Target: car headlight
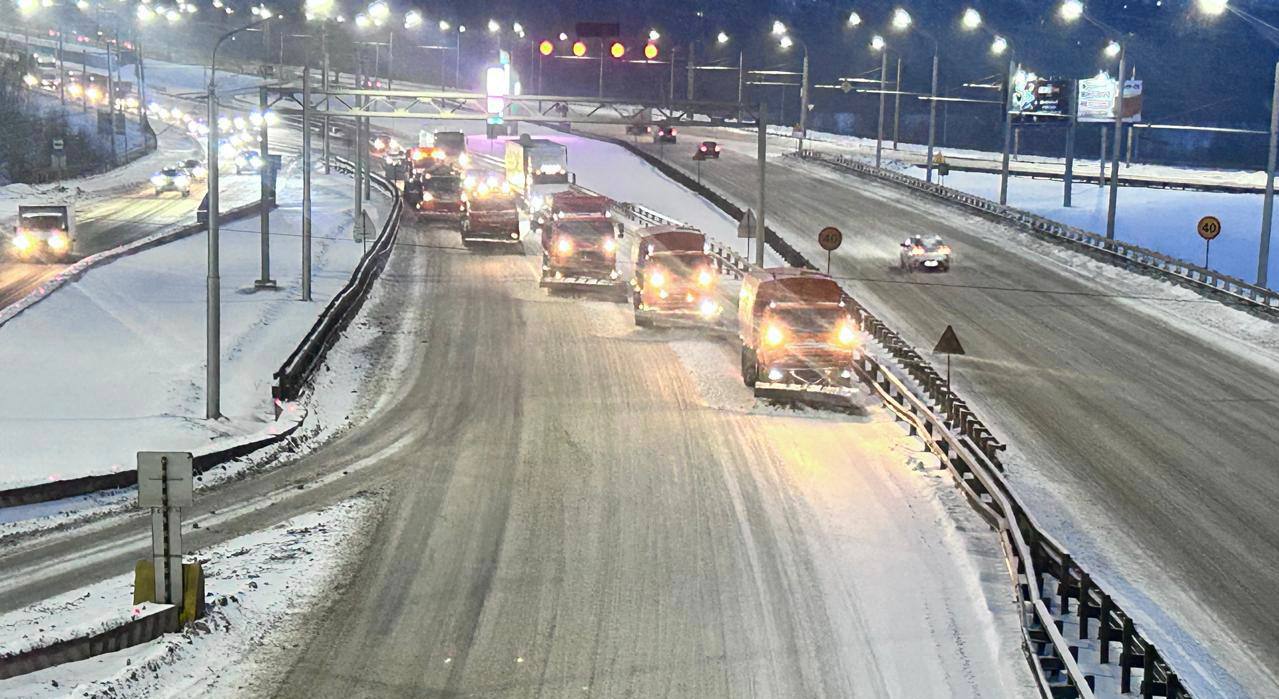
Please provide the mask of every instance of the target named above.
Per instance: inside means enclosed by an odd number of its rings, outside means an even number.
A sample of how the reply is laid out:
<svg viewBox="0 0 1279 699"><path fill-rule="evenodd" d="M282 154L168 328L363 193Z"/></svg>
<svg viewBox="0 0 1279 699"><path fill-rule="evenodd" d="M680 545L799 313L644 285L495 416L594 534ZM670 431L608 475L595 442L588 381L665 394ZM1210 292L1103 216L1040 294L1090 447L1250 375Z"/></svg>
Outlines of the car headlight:
<svg viewBox="0 0 1279 699"><path fill-rule="evenodd" d="M649 282L655 287L661 288L666 282L665 274L660 270L653 270L649 276Z"/></svg>
<svg viewBox="0 0 1279 699"><path fill-rule="evenodd" d="M162 186L167 182L166 178L162 175L157 175L152 176L151 181L154 186Z"/></svg>
<svg viewBox="0 0 1279 699"><path fill-rule="evenodd" d="M698 284L701 286L706 287L711 285L714 279L713 275L711 274L709 270L703 269L698 273Z"/></svg>
<svg viewBox="0 0 1279 699"><path fill-rule="evenodd" d="M457 162L463 167L467 167L470 163L470 159L468 154L463 153L458 156Z"/></svg>
<svg viewBox="0 0 1279 699"><path fill-rule="evenodd" d="M770 324L765 328L764 339L765 344L771 347L776 347L781 345L785 340L785 332L778 324Z"/></svg>
<svg viewBox="0 0 1279 699"><path fill-rule="evenodd" d="M60 253L66 251L70 242L67 237L61 234L53 234L48 237L47 242L48 247L52 250Z"/></svg>
<svg viewBox="0 0 1279 699"><path fill-rule="evenodd" d="M703 317L708 318L717 314L719 310L718 304L715 301L707 299L702 301L699 308L699 312Z"/></svg>
<svg viewBox="0 0 1279 699"><path fill-rule="evenodd" d="M179 187L184 187L188 186L189 182L188 177L184 176L179 176L174 179L176 185Z"/></svg>
<svg viewBox="0 0 1279 699"><path fill-rule="evenodd" d="M567 255L572 253L573 249L573 244L571 240L567 238L560 238L556 244L556 251L562 255Z"/></svg>
<svg viewBox="0 0 1279 699"><path fill-rule="evenodd" d="M422 197L422 201L426 202L433 201L434 197L431 192L423 192Z"/></svg>
<svg viewBox="0 0 1279 699"><path fill-rule="evenodd" d="M610 254L614 254L618 248L617 243L615 239L609 238L604 241L603 245L603 249L605 253Z"/></svg>
<svg viewBox="0 0 1279 699"><path fill-rule="evenodd" d="M837 332L837 339L840 345L851 346L856 343L856 334L850 323L843 323L839 328Z"/></svg>
<svg viewBox="0 0 1279 699"><path fill-rule="evenodd" d="M31 238L25 233L19 232L12 240L13 245L19 252L24 252L30 249L32 244Z"/></svg>
<svg viewBox="0 0 1279 699"><path fill-rule="evenodd" d="M195 176L200 177L207 175L207 169L203 166L195 166L192 171Z"/></svg>

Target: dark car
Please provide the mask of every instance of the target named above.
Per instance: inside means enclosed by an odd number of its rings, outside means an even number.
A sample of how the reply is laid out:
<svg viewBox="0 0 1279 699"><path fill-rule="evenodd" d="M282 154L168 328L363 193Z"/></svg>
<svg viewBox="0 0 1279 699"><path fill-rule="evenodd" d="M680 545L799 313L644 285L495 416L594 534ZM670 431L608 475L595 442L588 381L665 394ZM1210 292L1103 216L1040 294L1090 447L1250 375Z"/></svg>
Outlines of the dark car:
<svg viewBox="0 0 1279 699"><path fill-rule="evenodd" d="M702 141L694 155L695 158L704 159L719 159L721 148L717 142L713 141Z"/></svg>
<svg viewBox="0 0 1279 699"><path fill-rule="evenodd" d="M653 131L654 142L667 143L677 143L677 129L673 126L662 126Z"/></svg>

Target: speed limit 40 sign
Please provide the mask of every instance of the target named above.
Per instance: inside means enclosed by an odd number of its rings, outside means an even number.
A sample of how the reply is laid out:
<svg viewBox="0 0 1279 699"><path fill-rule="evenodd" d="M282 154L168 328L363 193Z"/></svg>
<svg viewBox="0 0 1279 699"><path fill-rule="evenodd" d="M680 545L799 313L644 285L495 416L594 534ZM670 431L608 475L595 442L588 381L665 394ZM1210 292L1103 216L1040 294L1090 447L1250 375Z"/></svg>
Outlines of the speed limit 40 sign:
<svg viewBox="0 0 1279 699"><path fill-rule="evenodd" d="M1201 238L1207 241L1213 240L1221 233L1222 227L1220 220L1214 216L1205 216L1199 220L1197 227L1197 231Z"/></svg>

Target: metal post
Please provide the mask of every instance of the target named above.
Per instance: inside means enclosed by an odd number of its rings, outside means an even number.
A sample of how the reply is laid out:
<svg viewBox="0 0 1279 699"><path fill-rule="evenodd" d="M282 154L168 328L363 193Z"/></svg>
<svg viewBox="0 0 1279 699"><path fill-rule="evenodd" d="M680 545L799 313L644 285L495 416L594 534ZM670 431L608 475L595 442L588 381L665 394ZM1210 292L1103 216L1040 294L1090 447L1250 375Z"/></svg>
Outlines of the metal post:
<svg viewBox="0 0 1279 699"><path fill-rule="evenodd" d="M601 37L599 41L600 50L599 59L599 66L598 89L597 97L602 99L604 92L604 66L605 62L604 45L604 41Z"/></svg>
<svg viewBox="0 0 1279 699"><path fill-rule="evenodd" d="M1279 152L1279 63L1276 63L1274 85L1273 89L1268 152L1266 185L1263 203L1263 214L1261 227L1258 263L1257 286L1267 286L1270 239L1271 235L1277 150Z"/></svg>
<svg viewBox="0 0 1279 699"><path fill-rule="evenodd" d="M670 73L668 89L668 102L674 102L675 68L675 50L673 47L669 59Z"/></svg>
<svg viewBox="0 0 1279 699"><path fill-rule="evenodd" d="M884 133L884 124L885 98L887 65L888 59L886 50L882 50L882 57L880 75L880 84L879 107L877 123L877 138L875 156L875 164L877 168L882 167L882 149Z"/></svg>
<svg viewBox="0 0 1279 699"><path fill-rule="evenodd" d="M113 68L113 51L112 44L108 44L106 48L107 66L108 110L111 124L110 135L112 163L117 166L119 163L115 133L115 92Z"/></svg>
<svg viewBox="0 0 1279 699"><path fill-rule="evenodd" d="M1100 127L1100 143L1099 166L1099 179L1098 183L1099 187L1104 187L1107 179L1105 164L1107 157L1107 134L1106 125L1102 124Z"/></svg>
<svg viewBox="0 0 1279 699"><path fill-rule="evenodd" d="M270 189L271 160L269 156L269 144L268 131L265 119L268 101L267 88L261 87L259 93L259 112L263 118L260 130L260 154L263 162L259 172L260 188L259 208L260 220L260 278L255 281L255 288L275 288L275 282L270 275L270 201L272 197Z"/></svg>
<svg viewBox="0 0 1279 699"><path fill-rule="evenodd" d="M394 55L393 51L394 45L394 39L395 33L393 27L389 32L388 49L387 82L387 89L391 89L393 84L394 66Z"/></svg>
<svg viewBox="0 0 1279 699"><path fill-rule="evenodd" d="M766 100L759 105L757 136L757 155L759 171L758 176L758 214L756 222L756 265L764 267L764 252L766 245L766 189L765 178L766 172L768 107Z"/></svg>
<svg viewBox="0 0 1279 699"><path fill-rule="evenodd" d="M1130 125L1127 135L1127 142L1125 152L1125 167L1131 167L1133 158L1134 142L1135 130Z"/></svg>
<svg viewBox="0 0 1279 699"><path fill-rule="evenodd" d="M1121 43L1119 57L1119 64L1114 111L1114 142L1111 166L1111 176L1107 217L1106 237L1110 240L1114 239L1119 176L1119 158L1122 145L1123 119L1123 98L1125 79L1125 48Z"/></svg>
<svg viewBox="0 0 1279 699"><path fill-rule="evenodd" d="M934 167L933 160L935 141L935 130L938 80L939 74L939 48L935 45L932 67L932 77L930 95L926 177L926 182L932 182L932 175Z"/></svg>
<svg viewBox="0 0 1279 699"><path fill-rule="evenodd" d="M312 208L311 175L312 171L311 124L310 112L311 108L311 86L309 60L303 69L302 154L303 160L302 183L302 250L301 301L311 301L311 264Z"/></svg>
<svg viewBox="0 0 1279 699"><path fill-rule="evenodd" d="M461 61L460 44L460 40L462 32L459 30L455 30L456 41L455 42L455 75L454 86L455 88L460 87L460 67Z"/></svg>
<svg viewBox="0 0 1279 699"><path fill-rule="evenodd" d="M209 128L207 150L208 166L208 238L206 301L206 419L216 419L220 417L220 299L218 214L219 208L219 149L218 108L215 89L214 70L211 70L207 96L208 111L207 124Z"/></svg>
<svg viewBox="0 0 1279 699"><path fill-rule="evenodd" d="M896 63L896 69L894 109L893 138L893 147L896 151L899 146L899 124L901 97L900 91L901 86L902 60L899 56Z"/></svg>
<svg viewBox="0 0 1279 699"><path fill-rule="evenodd" d="M1013 81L1016 70L1015 60L1010 59L1005 84L1005 94L1003 102L1004 134L1001 167L999 204L1006 205L1008 200L1008 188L1009 182L1011 134L1012 126L1012 107Z"/></svg>
<svg viewBox="0 0 1279 699"><path fill-rule="evenodd" d="M1014 137L1014 141L1012 154L1012 158L1015 160L1019 158L1022 128L1019 126L1015 128L1013 133Z"/></svg>
<svg viewBox="0 0 1279 699"><path fill-rule="evenodd" d="M807 119L809 108L810 86L809 88L810 76L810 71L809 52L805 44L801 78L800 101L800 117L799 121L800 131L800 137L798 142L799 150L802 150L803 141L807 135Z"/></svg>
<svg viewBox="0 0 1279 699"><path fill-rule="evenodd" d="M694 101L695 87L694 83L695 63L695 43L690 41L688 48L688 56L686 69L687 73L686 99L690 101Z"/></svg>
<svg viewBox="0 0 1279 699"><path fill-rule="evenodd" d="M361 152L367 150L367 146L361 147L365 140L362 136L362 119L357 116L354 120L354 143L352 156L353 168L354 195L353 214L353 230L362 240L364 235L363 226L363 199L361 191ZM362 68L358 60L355 65L356 73L356 84L360 85Z"/></svg>
<svg viewBox="0 0 1279 699"><path fill-rule="evenodd" d="M58 41L57 44L57 57L59 68L59 94L61 104L65 107L66 100L65 97L65 76L64 57L63 34L61 26L57 30Z"/></svg>
<svg viewBox="0 0 1279 699"><path fill-rule="evenodd" d="M322 46L323 58L321 87L325 94L324 100L326 108L322 119L321 126L323 131L322 138L324 175L331 174L330 125L329 115L327 111L330 69L330 60L327 43L328 26L326 21L322 35Z"/></svg>
<svg viewBox="0 0 1279 699"><path fill-rule="evenodd" d="M1070 81L1071 93L1068 98L1069 102L1069 118L1066 141L1065 166L1063 180L1063 207L1068 208L1072 206L1072 194L1075 136L1077 123L1078 105L1078 96L1077 81Z"/></svg>
<svg viewBox="0 0 1279 699"><path fill-rule="evenodd" d="M739 105L743 102L744 96L744 88L745 84L744 77L744 52L739 52L739 61L737 95L737 100ZM1276 84L1279 85L1279 78L1277 78Z"/></svg>

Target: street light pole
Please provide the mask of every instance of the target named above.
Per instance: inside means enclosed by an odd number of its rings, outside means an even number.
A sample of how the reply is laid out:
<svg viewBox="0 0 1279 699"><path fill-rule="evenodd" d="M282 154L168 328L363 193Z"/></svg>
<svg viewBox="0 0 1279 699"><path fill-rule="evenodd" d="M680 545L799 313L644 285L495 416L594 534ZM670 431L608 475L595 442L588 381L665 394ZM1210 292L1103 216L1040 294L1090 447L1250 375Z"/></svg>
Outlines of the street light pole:
<svg viewBox="0 0 1279 699"><path fill-rule="evenodd" d="M895 151L899 148L899 126L901 95L901 84L902 60L899 56L896 62L896 69L894 109L893 140L893 147Z"/></svg>
<svg viewBox="0 0 1279 699"><path fill-rule="evenodd" d="M934 166L933 159L935 140L935 131L937 94L939 71L939 46L934 42L935 49L933 59L930 98L930 107L926 173L926 182L931 183Z"/></svg>
<svg viewBox="0 0 1279 699"><path fill-rule="evenodd" d="M1122 147L1123 107L1123 97L1125 81L1124 74L1125 70L1126 48L1124 43L1120 43L1118 73L1115 93L1114 108L1114 141L1111 156L1111 167L1109 197L1107 216L1106 238L1112 241L1115 237L1116 210L1118 191L1120 151Z"/></svg>
<svg viewBox="0 0 1279 699"><path fill-rule="evenodd" d="M1008 189L1010 165L1010 156L1012 125L1012 108L1013 82L1016 69L1015 60L1010 57L1006 79L1004 101L1003 99L1004 122L1003 145L1001 167L999 204L1006 205L1008 200Z"/></svg>
<svg viewBox="0 0 1279 699"><path fill-rule="evenodd" d="M878 117L877 124L877 135L875 161L876 168L882 167L882 149L884 134L884 124L886 77L888 64L887 49L881 49L880 89Z"/></svg>
<svg viewBox="0 0 1279 699"><path fill-rule="evenodd" d="M312 196L311 187L312 159L311 136L311 91L310 62L309 59L303 68L302 154L303 158L302 245L301 301L311 301L311 254L312 232Z"/></svg>
<svg viewBox="0 0 1279 699"><path fill-rule="evenodd" d="M802 152L803 141L807 136L807 124L809 108L810 76L810 65L808 48L805 42L801 78L800 103L800 137L798 141L799 148Z"/></svg>
<svg viewBox="0 0 1279 699"><path fill-rule="evenodd" d="M1063 179L1063 208L1070 208L1072 204L1073 173L1075 141L1078 111L1078 83L1076 79L1069 82L1071 88L1071 92L1068 98L1069 104L1069 119L1066 142L1065 165Z"/></svg>
<svg viewBox="0 0 1279 699"><path fill-rule="evenodd" d="M760 103L757 121L758 126L757 131L758 186L758 215L756 221L756 265L762 268L765 264L766 228L766 188L767 122L768 105L765 101Z"/></svg>

